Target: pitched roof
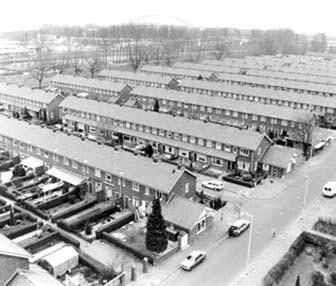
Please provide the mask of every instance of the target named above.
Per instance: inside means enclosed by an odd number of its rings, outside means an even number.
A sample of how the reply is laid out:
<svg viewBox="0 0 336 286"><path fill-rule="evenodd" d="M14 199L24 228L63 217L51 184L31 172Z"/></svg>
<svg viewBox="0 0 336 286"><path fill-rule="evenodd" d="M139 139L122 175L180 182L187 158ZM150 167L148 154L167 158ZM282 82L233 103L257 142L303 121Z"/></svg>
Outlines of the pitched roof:
<svg viewBox="0 0 336 286"><path fill-rule="evenodd" d="M297 121L308 116L312 112L300 109L294 109L289 107L273 105L265 105L261 103L216 96L203 95L195 93L190 93L172 90L167 90L141 86L138 86L133 89L131 93L135 95L150 97L159 99L179 102L215 108L222 108L220 109L246 113L286 120Z"/></svg>
<svg viewBox="0 0 336 286"><path fill-rule="evenodd" d="M123 107L103 102L99 102L92 100L82 99L69 96L60 104L61 107L73 109L119 120L143 125L187 135L206 139L237 146L255 151L259 146L264 137L261 133L248 130L240 130L236 128L210 123L205 123L199 120L190 119L183 117L174 117L170 115L155 112L151 112L127 107Z"/></svg>
<svg viewBox="0 0 336 286"><path fill-rule="evenodd" d="M151 159L141 156L136 156L132 153L120 150L116 152L110 147L92 142L88 141L84 141L74 136L69 136L62 132L54 132L47 128L43 128L13 119L9 119L0 115L0 135L4 135L37 147L42 149L68 158L84 164L119 176L126 179L131 180L164 192L169 193L186 170L178 170L175 166L164 162L154 163Z"/></svg>
<svg viewBox="0 0 336 286"><path fill-rule="evenodd" d="M173 67L187 69L212 72L218 73L219 72L235 73L239 73L240 69L241 68L230 67L220 66L216 66L201 64L192 63L184 62L178 62L174 64Z"/></svg>
<svg viewBox="0 0 336 286"><path fill-rule="evenodd" d="M147 82L151 82L163 84L167 85L168 84L172 81L172 78L167 76L153 75L147 75L143 73L128 72L126 71L110 70L105 69L98 73L98 77L102 76L103 77L107 77L115 79L120 79L133 80Z"/></svg>
<svg viewBox="0 0 336 286"><path fill-rule="evenodd" d="M302 150L287 147L278 145L272 145L268 150L262 159L261 162L265 164L282 168L286 169L288 165L295 156L299 156L303 153Z"/></svg>
<svg viewBox="0 0 336 286"><path fill-rule="evenodd" d="M336 86L316 83L306 82L307 83L287 80L285 79L270 78L257 76L248 75L234 74L223 73L219 73L217 78L220 82L225 80L239 82L255 84L275 86L276 87L282 87L296 89L308 90L318 92L323 92L327 93L336 94Z"/></svg>
<svg viewBox="0 0 336 286"><path fill-rule="evenodd" d="M191 230L195 223L197 223L201 217L202 213L208 208L203 205L179 196L174 196L167 204L163 205L162 210L162 215L165 220L174 224L182 227L186 229Z"/></svg>
<svg viewBox="0 0 336 286"><path fill-rule="evenodd" d="M175 75L180 76L178 75L196 77L201 76L205 78L210 78L213 73L214 72L204 71L199 71L195 70L178 68L172 67L161 66L151 65L146 65L141 68L142 73L143 72L148 72L161 73Z"/></svg>
<svg viewBox="0 0 336 286"><path fill-rule="evenodd" d="M32 269L28 270L18 269L14 275L6 282L4 286L59 286L64 286L63 284L51 275L46 271L42 269Z"/></svg>
<svg viewBox="0 0 336 286"><path fill-rule="evenodd" d="M38 89L33 89L26 87L20 87L16 85L3 83L0 83L0 94L4 94L12 96L23 99L27 99L47 104L51 103L58 95L56 93L50 92L46 92L42 90Z"/></svg>
<svg viewBox="0 0 336 286"><path fill-rule="evenodd" d="M26 258L28 259L32 257L32 255L23 248L19 246L4 235L1 232L0 235L0 254L8 256L13 256L17 257Z"/></svg>
<svg viewBox="0 0 336 286"><path fill-rule="evenodd" d="M96 79L81 77L66 75L56 74L51 80L50 78L50 82L61 83L65 84L76 85L80 87L86 87L93 88L101 90L107 90L119 92L123 90L127 85L127 84L120 83L116 83L111 81Z"/></svg>
<svg viewBox="0 0 336 286"><path fill-rule="evenodd" d="M217 92L230 93L264 98L293 102L298 102L298 103L329 107L336 108L336 97L327 97L305 94L304 95L299 93L268 89L255 87L226 84L227 83L214 82L200 81L188 79L182 79L179 84L179 86L184 87L188 87L202 89Z"/></svg>
<svg viewBox="0 0 336 286"><path fill-rule="evenodd" d="M302 82L308 82L324 84L331 84L336 85L336 79L331 77L309 74L291 73L278 70L261 69L261 68L252 67L247 70L247 75L257 76L261 77L272 78L276 78L286 80ZM239 74L242 68L230 66L202 64L198 64L183 62L177 62L172 66L179 68L195 69L196 70L211 71L219 73Z"/></svg>

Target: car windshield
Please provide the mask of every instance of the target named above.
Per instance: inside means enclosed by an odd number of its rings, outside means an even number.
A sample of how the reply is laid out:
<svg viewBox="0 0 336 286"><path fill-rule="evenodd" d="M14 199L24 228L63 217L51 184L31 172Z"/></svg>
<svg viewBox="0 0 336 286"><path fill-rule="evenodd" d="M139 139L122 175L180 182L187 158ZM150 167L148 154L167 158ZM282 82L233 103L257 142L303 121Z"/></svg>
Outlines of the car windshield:
<svg viewBox="0 0 336 286"><path fill-rule="evenodd" d="M188 255L186 258L188 260L190 260L194 257L192 255Z"/></svg>

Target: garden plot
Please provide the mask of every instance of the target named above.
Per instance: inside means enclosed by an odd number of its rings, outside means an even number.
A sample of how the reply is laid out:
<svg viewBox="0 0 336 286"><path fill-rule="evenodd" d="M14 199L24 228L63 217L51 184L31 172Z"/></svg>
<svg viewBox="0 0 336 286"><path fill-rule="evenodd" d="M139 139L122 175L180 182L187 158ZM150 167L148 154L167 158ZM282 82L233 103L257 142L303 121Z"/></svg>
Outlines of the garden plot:
<svg viewBox="0 0 336 286"><path fill-rule="evenodd" d="M142 219L137 221L133 221L127 224L116 230L109 233L111 236L140 251L145 254L148 254L148 256L155 256L158 254L148 250L146 247L146 225L147 219ZM164 252L159 254L162 256L169 252L177 247L178 243L168 240L168 247Z"/></svg>
<svg viewBox="0 0 336 286"><path fill-rule="evenodd" d="M317 279L311 277L324 277L325 282L328 282L330 280L332 273L336 273L336 248L332 248L334 249L328 253L325 251L327 250L322 247L311 244L307 244L304 251L296 260L294 264L288 271L278 285L281 286L295 285L298 276L300 276L301 285L316 285L312 284L312 280ZM316 274L316 272L320 273L322 274Z"/></svg>

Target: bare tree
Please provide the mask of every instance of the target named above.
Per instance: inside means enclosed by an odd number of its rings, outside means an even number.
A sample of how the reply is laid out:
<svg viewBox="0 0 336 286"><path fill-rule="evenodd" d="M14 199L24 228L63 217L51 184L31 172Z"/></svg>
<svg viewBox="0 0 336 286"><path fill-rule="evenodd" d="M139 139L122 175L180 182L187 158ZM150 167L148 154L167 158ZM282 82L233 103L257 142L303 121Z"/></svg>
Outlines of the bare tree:
<svg viewBox="0 0 336 286"><path fill-rule="evenodd" d="M83 61L83 48L82 46L78 44L72 49L71 50L70 55L70 60L72 64L72 66L76 75L80 75L83 71L82 63Z"/></svg>
<svg viewBox="0 0 336 286"><path fill-rule="evenodd" d="M96 53L94 53L92 57L90 57L86 60L86 64L87 63L91 78L94 78L95 76L103 67L104 66L100 56L98 52Z"/></svg>
<svg viewBox="0 0 336 286"><path fill-rule="evenodd" d="M213 55L216 60L221 60L223 56L226 56L230 54L230 44L226 42L219 42L215 44L214 48Z"/></svg>
<svg viewBox="0 0 336 286"><path fill-rule="evenodd" d="M113 262L112 260L109 264L109 268L113 270L114 272L119 274L122 273L125 267L131 264L131 260L130 259L127 255L126 253L118 251L113 257Z"/></svg>
<svg viewBox="0 0 336 286"><path fill-rule="evenodd" d="M138 43L132 44L132 42L129 46L129 60L132 68L134 72L137 71L140 66L144 60L145 56L146 58L146 53L145 48L144 46Z"/></svg>
<svg viewBox="0 0 336 286"><path fill-rule="evenodd" d="M304 154L307 160L311 157L312 147L314 136L314 132L316 128L316 118L315 114L311 113L310 113L305 116L298 118L299 126L300 127L296 129L294 136L298 138L298 140L302 143L303 151Z"/></svg>
<svg viewBox="0 0 336 286"><path fill-rule="evenodd" d="M41 39L37 39L36 44L37 45L36 52L36 62L34 66L32 67L31 72L31 77L37 80L38 82L38 88L41 89L42 87L43 81L47 72L50 70L51 66L51 50L47 47L46 47L43 39L41 35L40 38Z"/></svg>

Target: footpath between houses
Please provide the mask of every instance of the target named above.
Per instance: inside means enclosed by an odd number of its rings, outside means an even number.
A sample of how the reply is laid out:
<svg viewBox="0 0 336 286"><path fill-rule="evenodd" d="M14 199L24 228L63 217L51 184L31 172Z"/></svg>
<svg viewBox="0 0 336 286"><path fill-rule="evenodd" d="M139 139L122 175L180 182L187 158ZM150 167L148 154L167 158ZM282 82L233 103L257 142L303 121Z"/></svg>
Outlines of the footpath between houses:
<svg viewBox="0 0 336 286"><path fill-rule="evenodd" d="M279 261L303 230L311 231L314 224L318 219L320 217L335 217L336 213L334 205L335 201L322 198L318 198L311 206L290 225L277 237L274 240L267 248L254 259L250 265L248 272L244 271L237 279L229 284L231 286L262 286L261 282L263 278L271 268L273 266Z"/></svg>

